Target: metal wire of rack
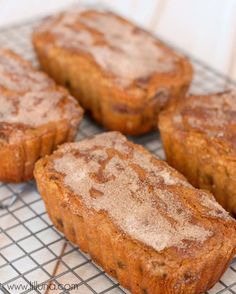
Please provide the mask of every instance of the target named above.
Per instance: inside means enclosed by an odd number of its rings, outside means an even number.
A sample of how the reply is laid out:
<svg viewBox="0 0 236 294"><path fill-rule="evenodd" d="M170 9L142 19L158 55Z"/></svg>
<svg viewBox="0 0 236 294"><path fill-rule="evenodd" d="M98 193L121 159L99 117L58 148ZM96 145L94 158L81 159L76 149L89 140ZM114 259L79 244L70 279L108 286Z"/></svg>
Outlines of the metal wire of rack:
<svg viewBox="0 0 236 294"><path fill-rule="evenodd" d="M0 200L3 207L0 207L0 294L17 293L56 293L77 293L81 294L100 293L116 294L129 292L121 287L116 280L107 275L101 268L92 261L89 256L80 251L78 247L66 240L61 233L56 230L48 217L42 200L36 189L35 183L31 181L21 185L7 184L0 184ZM31 44L31 31L41 20L37 20L20 25L10 27L0 30L0 46L12 49L37 66L37 62ZM195 76L190 92L197 93L202 93L222 90L229 87L235 87L236 83L211 69L206 65L190 56L195 70ZM212 294L229 293L236 293L236 258L221 279L208 293ZM165 158L158 132L154 132L133 140L141 144L160 157ZM80 140L88 136L101 132L102 128L98 126L89 118L85 117L80 126L76 140Z"/></svg>

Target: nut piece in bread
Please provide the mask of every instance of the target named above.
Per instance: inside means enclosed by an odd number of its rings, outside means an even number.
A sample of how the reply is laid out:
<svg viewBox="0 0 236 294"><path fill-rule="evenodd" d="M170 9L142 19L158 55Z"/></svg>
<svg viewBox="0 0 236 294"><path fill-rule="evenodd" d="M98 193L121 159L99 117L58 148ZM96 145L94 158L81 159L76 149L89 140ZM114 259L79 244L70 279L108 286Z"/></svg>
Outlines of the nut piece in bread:
<svg viewBox="0 0 236 294"><path fill-rule="evenodd" d="M186 58L178 54L163 44L152 35L124 19L108 11L81 8L73 11L67 11L46 19L33 33L33 43L40 63L43 69L59 83L69 88L71 92L79 101L84 108L90 112L97 122L112 130L118 130L126 134L137 135L147 132L156 127L156 120L160 111L167 105L169 101L179 97L183 97L187 90L192 78L192 67Z"/></svg>
<svg viewBox="0 0 236 294"><path fill-rule="evenodd" d="M55 85L54 81L45 74L32 68L30 64L12 51L8 49L0 49L0 152L0 181L11 182L19 182L28 180L33 177L33 171L35 162L41 157L52 152L58 144L73 140L79 123L82 117L83 111L74 98L69 95L68 91Z"/></svg>
<svg viewBox="0 0 236 294"><path fill-rule="evenodd" d="M191 96L170 107L160 115L159 126L168 163L184 174L195 187L206 189L212 192L219 203L232 214L236 214L236 91L227 91L222 93L200 96Z"/></svg>
<svg viewBox="0 0 236 294"><path fill-rule="evenodd" d="M68 143L63 145L51 155L39 160L36 164L34 172L38 188L45 202L50 217L57 228L64 233L69 240L79 245L81 250L89 253L94 260L119 281L121 285L130 290L133 294L146 293L152 294L177 293L202 293L214 285L225 270L235 252L236 238L236 223L222 207L218 204L210 193L193 188L183 176L143 148L128 141L118 132L109 132L75 143Z"/></svg>

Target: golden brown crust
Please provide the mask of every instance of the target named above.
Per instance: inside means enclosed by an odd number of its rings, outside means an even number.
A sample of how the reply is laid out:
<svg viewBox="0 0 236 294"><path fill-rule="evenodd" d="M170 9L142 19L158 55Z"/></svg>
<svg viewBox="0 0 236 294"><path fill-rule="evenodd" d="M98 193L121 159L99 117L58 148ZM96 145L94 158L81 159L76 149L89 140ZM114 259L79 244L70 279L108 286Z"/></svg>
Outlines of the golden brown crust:
<svg viewBox="0 0 236 294"><path fill-rule="evenodd" d="M189 185L184 177L141 147L125 140L119 133L106 133L77 143L65 144L50 156L45 157L37 162L34 172L38 188L45 202L48 213L56 227L64 233L69 240L79 245L81 250L89 253L94 260L134 294L143 293L155 294L170 293L201 293L212 287L226 269L229 262L235 252L236 241L235 234L236 224L213 199L210 194L196 189ZM124 180L123 189L119 184L119 180ZM78 164L77 170L73 173L74 168L73 164ZM137 210L141 200L142 211ZM129 184L124 182L129 174ZM163 218L170 224L171 228L164 222ZM136 193L132 194L133 189L137 189ZM174 202L169 193L175 197ZM182 241L180 236L185 236Z"/></svg>
<svg viewBox="0 0 236 294"><path fill-rule="evenodd" d="M83 111L76 101L69 95L68 91L55 85L54 81L45 74L32 68L30 64L12 51L8 49L0 49L0 103L1 107L0 112L0 181L13 182L19 182L31 179L33 176L34 163L41 157L52 152L58 144L73 140L78 125L82 117Z"/></svg>
<svg viewBox="0 0 236 294"><path fill-rule="evenodd" d="M169 100L184 96L192 78L192 68L187 59L176 54L149 34L126 20L110 12L89 10L79 12L66 12L46 20L33 34L33 43L40 62L45 71L59 83L69 88L71 92L81 103L84 108L90 111L93 117L107 128L134 135L144 133L156 127L155 123L158 113L165 107Z"/></svg>
<svg viewBox="0 0 236 294"><path fill-rule="evenodd" d="M221 205L231 213L236 213L236 181L235 177L236 171L236 94L232 90L227 92L203 96L194 96L188 97L183 101L170 107L160 115L159 122L159 126L167 159L170 165L182 172L195 187L199 187L211 191Z"/></svg>

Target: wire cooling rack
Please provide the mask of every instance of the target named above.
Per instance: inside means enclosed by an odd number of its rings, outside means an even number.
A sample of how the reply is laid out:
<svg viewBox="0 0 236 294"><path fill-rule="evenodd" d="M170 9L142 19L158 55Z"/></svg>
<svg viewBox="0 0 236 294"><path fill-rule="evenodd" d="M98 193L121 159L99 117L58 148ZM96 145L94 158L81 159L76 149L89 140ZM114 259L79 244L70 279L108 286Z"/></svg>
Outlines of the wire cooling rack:
<svg viewBox="0 0 236 294"><path fill-rule="evenodd" d="M36 189L34 181L18 185L8 184L0 184L0 199L2 207L0 211L0 294L7 293L15 294L22 293L77 293L81 294L100 293L116 294L129 292L121 287L114 279L104 273L103 269L91 261L90 257L79 250L77 246L68 242L54 227L48 217L42 200ZM40 20L7 28L0 31L0 46L11 48L37 66L37 62L31 44L31 33L34 26L38 24ZM194 58L190 57L195 69L195 75L193 84L190 92L197 93L203 93L222 90L228 87L235 87L234 83L227 78L214 71ZM234 260L219 282L208 293L214 294L229 293L236 293L236 260ZM141 144L163 159L164 155L158 132L154 132L135 139L136 142ZM79 140L102 131L96 124L86 117L81 123L77 138ZM3 205L7 206L11 205L3 209Z"/></svg>

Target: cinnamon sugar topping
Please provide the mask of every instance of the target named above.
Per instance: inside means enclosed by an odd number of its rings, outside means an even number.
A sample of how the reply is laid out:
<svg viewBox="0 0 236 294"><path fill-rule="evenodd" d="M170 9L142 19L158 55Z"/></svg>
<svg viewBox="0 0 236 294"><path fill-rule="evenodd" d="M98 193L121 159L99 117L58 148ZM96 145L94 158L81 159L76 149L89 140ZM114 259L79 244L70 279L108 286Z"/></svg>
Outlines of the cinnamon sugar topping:
<svg viewBox="0 0 236 294"><path fill-rule="evenodd" d="M23 94L10 94L6 95L3 93L1 93L0 98L0 122L9 123L18 123L26 125L32 127L36 127L54 121L66 119L70 118L73 112L78 111L75 107L75 103L73 99L67 96L65 104L65 93L62 91L54 91L50 91L30 92Z"/></svg>
<svg viewBox="0 0 236 294"><path fill-rule="evenodd" d="M184 125L188 128L188 127L196 129L206 133L212 136L217 136L226 134L228 128L230 128L230 135L236 134L235 132L236 120L236 91L228 91L223 93L213 95L205 96L191 96L186 99L176 110L176 112L173 117L173 122L177 124Z"/></svg>
<svg viewBox="0 0 236 294"><path fill-rule="evenodd" d="M201 191L201 197L200 195L201 204L208 209L208 215L210 216L217 217L221 217L226 219L230 219L230 216L217 201L215 201L214 197L211 195L205 192Z"/></svg>
<svg viewBox="0 0 236 294"><path fill-rule="evenodd" d="M179 187L183 189L193 189L181 175L149 153L127 141L125 137L115 132L108 132L80 142L63 145L55 154L54 161L54 169L64 175L64 184L68 187L83 200L87 207L106 212L116 225L129 235L159 251L173 246L184 247L186 241L202 243L212 235L212 231L204 227L202 221L186 203L181 193L176 193L174 187ZM210 203L204 203L214 212L216 207Z"/></svg>
<svg viewBox="0 0 236 294"><path fill-rule="evenodd" d="M156 39L148 33L112 14L104 11L83 10L81 11L69 11L49 20L39 27L38 31L52 34L55 38L54 40L57 45L68 49L81 51L89 54L93 57L95 62L107 71L113 74L121 85L128 86L132 81L140 78L147 77L154 73L166 73L175 71L177 56L168 53L161 47Z"/></svg>
<svg viewBox="0 0 236 294"><path fill-rule="evenodd" d="M54 82L50 79L43 73L39 71L33 69L28 62L24 61L8 49L0 49L0 88L8 89L9 90L19 92L24 92L33 90L36 91L44 90L54 85Z"/></svg>
<svg viewBox="0 0 236 294"><path fill-rule="evenodd" d="M53 80L43 73L34 69L30 64L15 53L8 49L0 49L0 115L1 141L7 141L11 142L21 140L24 132L28 128L33 128L52 122L60 120L69 119L73 125L76 121L72 119L74 114L82 114L80 109L72 97L68 95L68 91L56 86Z"/></svg>

